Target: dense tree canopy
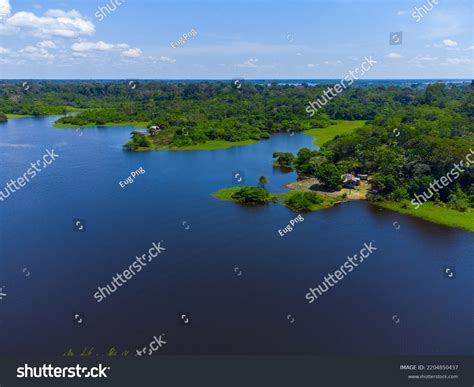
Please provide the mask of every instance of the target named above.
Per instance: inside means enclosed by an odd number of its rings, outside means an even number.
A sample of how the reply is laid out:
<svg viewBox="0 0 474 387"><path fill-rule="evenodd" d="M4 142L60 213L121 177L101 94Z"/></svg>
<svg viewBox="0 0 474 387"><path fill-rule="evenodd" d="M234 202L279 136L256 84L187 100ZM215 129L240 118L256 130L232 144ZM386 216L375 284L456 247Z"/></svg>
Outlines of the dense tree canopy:
<svg viewBox="0 0 474 387"><path fill-rule="evenodd" d="M469 159L474 160L474 88L472 83L469 87L454 87L439 83L428 86L423 93L409 99L409 103L390 112L383 110L379 112L361 128L348 135L340 136L325 144L321 150L300 149L293 164L300 176L313 176L329 187L336 188L338 173L358 173L372 175L370 180L372 191L370 197L375 200L384 199L399 201L433 191L432 200L462 211L474 206L474 171L466 157L472 153ZM450 180L448 184L435 190L431 187L441 179ZM456 164L462 171L456 170Z"/></svg>

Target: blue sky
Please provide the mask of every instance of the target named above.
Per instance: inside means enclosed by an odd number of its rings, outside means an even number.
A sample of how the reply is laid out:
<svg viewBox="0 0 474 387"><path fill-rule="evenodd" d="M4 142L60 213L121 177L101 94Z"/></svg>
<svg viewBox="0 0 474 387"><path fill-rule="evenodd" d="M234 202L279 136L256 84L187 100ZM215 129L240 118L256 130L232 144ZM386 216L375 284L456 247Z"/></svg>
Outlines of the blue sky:
<svg viewBox="0 0 474 387"><path fill-rule="evenodd" d="M211 0L166 1L158 0L111 0L47 1L0 0L0 78L109 79L229 79L236 78L255 79L270 78L341 79L348 71L360 66L365 57L371 56L377 62L364 77L368 79L433 78L473 78L473 2L469 0L435 0L412 1L368 0L301 1L297 0L251 0L247 1ZM402 31L402 45L389 45L389 33ZM416 8L433 8L421 18L413 16ZM194 29L195 33L178 46L178 38ZM116 11L100 13L99 8L108 6Z"/></svg>

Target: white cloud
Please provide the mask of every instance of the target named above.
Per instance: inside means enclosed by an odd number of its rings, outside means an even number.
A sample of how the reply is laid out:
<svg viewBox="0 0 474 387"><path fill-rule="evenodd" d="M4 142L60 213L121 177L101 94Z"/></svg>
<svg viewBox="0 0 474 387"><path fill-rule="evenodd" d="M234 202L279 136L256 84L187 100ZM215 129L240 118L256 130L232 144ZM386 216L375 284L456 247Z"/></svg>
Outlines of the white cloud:
<svg viewBox="0 0 474 387"><path fill-rule="evenodd" d="M33 46L27 46L19 51L19 56L26 59L33 60L50 60L54 59L54 55L50 54L46 49Z"/></svg>
<svg viewBox="0 0 474 387"><path fill-rule="evenodd" d="M65 11L53 9L48 11L42 16L36 16L34 13L21 11L14 14L6 19L3 27L0 32L7 33L17 33L23 30L29 31L33 35L39 37L46 37L57 36L67 38L73 38L86 35L92 35L95 31L95 27L92 22L83 18L79 12L74 10L69 11Z"/></svg>
<svg viewBox="0 0 474 387"><path fill-rule="evenodd" d="M7 54L11 51L8 49L0 46L0 54Z"/></svg>
<svg viewBox="0 0 474 387"><path fill-rule="evenodd" d="M9 0L0 0L0 20L4 17L9 16L11 12L11 9L10 5Z"/></svg>
<svg viewBox="0 0 474 387"><path fill-rule="evenodd" d="M311 63L306 65L308 66L307 67L309 68L313 68L317 65Z"/></svg>
<svg viewBox="0 0 474 387"><path fill-rule="evenodd" d="M83 41L81 42L77 42L72 44L71 48L72 50L77 52L96 51L109 51L117 47L113 44L106 43L102 41L95 42Z"/></svg>
<svg viewBox="0 0 474 387"><path fill-rule="evenodd" d="M122 56L132 58L140 57L142 54L142 53L141 49L137 48L131 48L127 50L123 52L122 51Z"/></svg>
<svg viewBox="0 0 474 387"><path fill-rule="evenodd" d="M470 46L465 49L463 49L467 51L470 50L474 50L474 46Z"/></svg>
<svg viewBox="0 0 474 387"><path fill-rule="evenodd" d="M399 10L397 13L398 16L402 16L404 15L409 14L409 11L403 10Z"/></svg>
<svg viewBox="0 0 474 387"><path fill-rule="evenodd" d="M45 41L42 41L37 44L37 47L47 49L56 49L58 48L54 42L49 40Z"/></svg>
<svg viewBox="0 0 474 387"><path fill-rule="evenodd" d="M238 64L238 67L254 68L257 67L257 62L260 61L256 58L251 58L247 60L240 64Z"/></svg>
<svg viewBox="0 0 474 387"><path fill-rule="evenodd" d="M472 62L472 60L467 58L447 58L445 63L443 64L454 65L462 65L471 64Z"/></svg>
<svg viewBox="0 0 474 387"><path fill-rule="evenodd" d="M443 44L448 47L456 47L458 43L456 41L449 39L445 39L444 41L443 39Z"/></svg>
<svg viewBox="0 0 474 387"><path fill-rule="evenodd" d="M52 9L47 11L44 15L49 17L58 18L62 17L77 18L81 18L81 14L78 11L74 10L69 11L65 11L58 9Z"/></svg>
<svg viewBox="0 0 474 387"><path fill-rule="evenodd" d="M391 59L398 59L403 57L400 54L392 52L392 53L387 54L385 57Z"/></svg>
<svg viewBox="0 0 474 387"><path fill-rule="evenodd" d="M114 44L101 41L94 42L90 41L80 41L72 44L71 49L74 57L94 57L93 53L103 52L120 53L122 57L127 58L136 58L142 56L142 50L138 48L134 48L125 43Z"/></svg>
<svg viewBox="0 0 474 387"><path fill-rule="evenodd" d="M161 62L173 63L177 62L175 61L177 60L166 56L162 56L157 60Z"/></svg>

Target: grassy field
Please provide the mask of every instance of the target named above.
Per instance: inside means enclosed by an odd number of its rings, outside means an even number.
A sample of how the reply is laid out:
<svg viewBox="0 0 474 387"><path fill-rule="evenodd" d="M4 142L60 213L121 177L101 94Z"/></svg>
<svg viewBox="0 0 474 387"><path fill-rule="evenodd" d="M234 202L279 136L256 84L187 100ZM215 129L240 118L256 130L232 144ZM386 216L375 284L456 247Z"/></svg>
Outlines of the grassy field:
<svg viewBox="0 0 474 387"><path fill-rule="evenodd" d="M340 198L325 197L321 195L324 199L322 203L318 204L313 204L310 209L310 212L316 211L328 208L333 207L337 202L344 201L344 199ZM288 191L290 192L286 192L278 194L277 195L282 204L286 206L285 202L294 195L303 191Z"/></svg>
<svg viewBox="0 0 474 387"><path fill-rule="evenodd" d="M474 211L470 210L467 212L462 212L445 207L440 206L430 202L425 203L416 210L408 201L404 202L373 202L375 205L401 213L424 219L431 222L451 227L463 228L474 233Z"/></svg>
<svg viewBox="0 0 474 387"><path fill-rule="evenodd" d="M28 115L14 114L6 114L7 118L9 119L24 118L28 118L33 117L32 115Z"/></svg>
<svg viewBox="0 0 474 387"><path fill-rule="evenodd" d="M321 146L327 142L331 140L338 135L342 135L351 133L356 129L361 127L365 124L365 120L355 120L351 121L343 120L337 120L337 124L324 128L311 129L303 132L316 138L313 142L314 145Z"/></svg>
<svg viewBox="0 0 474 387"><path fill-rule="evenodd" d="M247 140L243 141L233 142L222 140L216 140L212 141L209 141L205 143L186 146L181 147L159 146L154 147L150 150L168 150L179 151L200 150L209 150L224 149L238 146L242 146L254 144L258 141L254 140Z"/></svg>

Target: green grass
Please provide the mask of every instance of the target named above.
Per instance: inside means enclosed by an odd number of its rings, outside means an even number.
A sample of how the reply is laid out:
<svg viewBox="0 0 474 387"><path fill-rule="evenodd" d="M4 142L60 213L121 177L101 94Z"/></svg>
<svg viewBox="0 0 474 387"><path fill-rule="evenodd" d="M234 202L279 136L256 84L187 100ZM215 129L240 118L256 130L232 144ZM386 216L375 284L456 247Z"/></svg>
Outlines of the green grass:
<svg viewBox="0 0 474 387"><path fill-rule="evenodd" d="M226 201L237 202L232 197L233 194L241 188L242 187L234 187L230 188L227 188L221 189L213 193L212 196L220 200Z"/></svg>
<svg viewBox="0 0 474 387"><path fill-rule="evenodd" d="M222 140L212 140L205 143L198 144L180 147L172 146L160 146L158 145L151 148L145 148L142 150L169 150L178 151L201 150L209 150L224 149L238 146L242 146L254 144L258 141L254 140L248 140L233 142Z"/></svg>
<svg viewBox="0 0 474 387"><path fill-rule="evenodd" d="M212 196L220 200L226 201L230 201L235 203L239 203L234 199L233 200L232 195L239 190L243 188L243 186L237 186L239 187L234 187L221 189L213 193ZM278 199L278 194L276 194L270 193L270 202L279 200Z"/></svg>
<svg viewBox="0 0 474 387"><path fill-rule="evenodd" d="M332 207L335 203L339 201L343 201L345 199L340 198L340 199L328 197L323 197L322 195L323 202L318 204L313 204L310 208L310 212L324 209ZM290 207L286 206L285 202L294 195L300 192L304 192L305 191L292 190L294 191L290 191L282 193L277 194L278 197L281 202L288 208Z"/></svg>
<svg viewBox="0 0 474 387"><path fill-rule="evenodd" d="M354 120L350 121L346 120L337 120L335 125L324 128L309 129L303 133L316 137L312 144L319 146L319 147L323 145L334 138L338 135L350 134L356 129L361 127L365 124L365 120Z"/></svg>
<svg viewBox="0 0 474 387"><path fill-rule="evenodd" d="M474 211L471 209L466 212L462 212L445 207L429 202L425 203L417 209L410 203L408 201L404 202L387 202L371 202L374 204L381 207L416 217L435 223L451 227L462 228L474 232Z"/></svg>
<svg viewBox="0 0 474 387"><path fill-rule="evenodd" d="M237 203L237 201L231 197L236 192L243 187L238 187L224 188L217 191L211 195L215 198L224 201L228 201L232 202ZM322 203L313 205L310 211L316 211L332 207L336 203L344 200L341 198L322 198L324 199ZM290 192L276 193L271 193L272 197L272 201L278 201L279 204L285 205L285 201L293 195L302 191L288 191Z"/></svg>
<svg viewBox="0 0 474 387"><path fill-rule="evenodd" d="M24 118L28 118L33 117L33 115L29 115L15 114L6 114L7 118L9 119Z"/></svg>
<svg viewBox="0 0 474 387"><path fill-rule="evenodd" d="M57 122L53 123L53 127L58 128L76 128L97 127L108 127L129 126L133 126L139 128L147 128L149 124L149 122L127 122L115 123L113 122L107 123L103 125L98 125L94 123L89 124L85 125L63 124L56 121Z"/></svg>

